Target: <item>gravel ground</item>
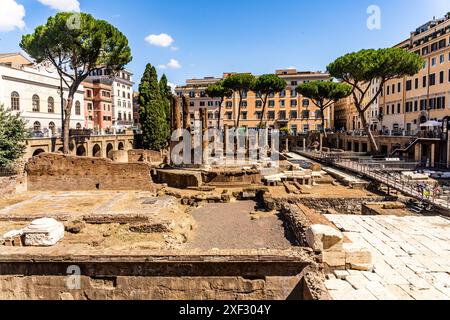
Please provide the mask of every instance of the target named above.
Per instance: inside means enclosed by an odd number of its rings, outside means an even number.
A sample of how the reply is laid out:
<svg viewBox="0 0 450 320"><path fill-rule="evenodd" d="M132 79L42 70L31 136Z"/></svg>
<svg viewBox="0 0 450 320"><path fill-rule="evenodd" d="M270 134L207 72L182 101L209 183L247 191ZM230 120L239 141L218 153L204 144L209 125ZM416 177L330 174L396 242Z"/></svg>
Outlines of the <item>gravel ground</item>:
<svg viewBox="0 0 450 320"><path fill-rule="evenodd" d="M255 210L256 203L252 201L241 201L236 203L224 204L208 204L192 213L195 221L195 226L192 238L186 243L187 248L210 249L216 248L221 249L288 249L295 245L292 234L285 228L282 220L276 214L268 215L262 215L253 221L250 213Z"/></svg>

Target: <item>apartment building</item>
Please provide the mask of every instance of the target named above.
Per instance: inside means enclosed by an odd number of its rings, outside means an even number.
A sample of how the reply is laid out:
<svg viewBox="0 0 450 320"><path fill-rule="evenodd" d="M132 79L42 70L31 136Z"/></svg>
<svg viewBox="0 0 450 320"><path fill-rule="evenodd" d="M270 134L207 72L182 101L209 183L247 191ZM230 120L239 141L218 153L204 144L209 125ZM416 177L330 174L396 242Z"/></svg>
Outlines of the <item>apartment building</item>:
<svg viewBox="0 0 450 320"><path fill-rule="evenodd" d="M133 73L128 70L123 70L114 75L104 68L91 72L88 78L91 81L98 80L111 86L112 90L112 119L113 127L120 129L121 128L128 128L134 126L133 113L133 87L134 83L132 79Z"/></svg>
<svg viewBox="0 0 450 320"><path fill-rule="evenodd" d="M297 85L307 82L318 80L325 81L330 80L329 74L318 72L300 72L294 69L287 69L285 70L276 70L275 74L285 80L287 85L285 90L281 93L270 96L267 103L265 119L268 126L276 129L287 128L293 134L312 131L321 129L321 113L311 100L304 97L296 92ZM202 79L191 79L186 81L186 85L177 87L175 92L179 95L189 95L190 98L191 118L195 120L199 119L199 108L208 108L208 114L209 126L213 127L217 125L217 121L221 121L220 126L226 125L234 126L238 111L239 95L236 93L231 96L226 98L222 106L222 114L219 116L220 99L213 99L208 97L205 92L208 85L223 79L234 73L224 73L222 78L206 77ZM250 91L244 93L241 108L240 122L241 126L251 128L257 128L261 120L263 107L262 102L255 92ZM325 111L325 125L328 129L333 126L334 113L332 107Z"/></svg>
<svg viewBox="0 0 450 320"><path fill-rule="evenodd" d="M380 100L380 111L382 115L382 124L383 130L396 134L415 134L421 129L420 125L430 120L441 121L446 117L450 116L450 13L443 18L430 21L411 33L410 37L396 46L420 55L424 60L423 68L415 76L391 80L383 87L383 95Z"/></svg>
<svg viewBox="0 0 450 320"><path fill-rule="evenodd" d="M107 81L103 81L96 79L98 80L88 80L82 83L85 89L85 127L89 129L93 129L100 132L109 131L112 127L112 87Z"/></svg>
<svg viewBox="0 0 450 320"><path fill-rule="evenodd" d="M61 132L62 125L61 114L62 109L61 100L60 78L55 68L48 63L36 64L20 53L12 53L8 54L0 54L0 104L18 113L26 121L26 125L30 132L36 136L40 136L51 137ZM76 93L75 92L70 124L70 128L84 128L85 120L83 109L84 107L84 88L81 84ZM67 100L68 89L64 87L64 95Z"/></svg>

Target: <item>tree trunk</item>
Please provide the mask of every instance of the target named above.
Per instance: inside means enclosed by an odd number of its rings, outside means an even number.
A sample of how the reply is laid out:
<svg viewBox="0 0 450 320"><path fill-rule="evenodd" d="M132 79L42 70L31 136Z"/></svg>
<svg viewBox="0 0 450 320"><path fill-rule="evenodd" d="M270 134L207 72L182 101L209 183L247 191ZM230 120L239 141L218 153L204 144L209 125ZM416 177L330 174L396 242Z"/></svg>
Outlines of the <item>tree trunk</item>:
<svg viewBox="0 0 450 320"><path fill-rule="evenodd" d="M70 90L68 95L67 104L64 108L64 112L65 116L64 121L64 129L63 146L63 150L64 154L70 154L70 150L69 146L70 140L69 131L70 133L70 128L71 112L73 103L74 93Z"/></svg>
<svg viewBox="0 0 450 320"><path fill-rule="evenodd" d="M370 126L365 117L365 112L359 112L359 113L363 127L364 127L368 135L369 141L370 147L371 145L371 150L376 152L377 154L379 151L379 149L377 144L371 131Z"/></svg>

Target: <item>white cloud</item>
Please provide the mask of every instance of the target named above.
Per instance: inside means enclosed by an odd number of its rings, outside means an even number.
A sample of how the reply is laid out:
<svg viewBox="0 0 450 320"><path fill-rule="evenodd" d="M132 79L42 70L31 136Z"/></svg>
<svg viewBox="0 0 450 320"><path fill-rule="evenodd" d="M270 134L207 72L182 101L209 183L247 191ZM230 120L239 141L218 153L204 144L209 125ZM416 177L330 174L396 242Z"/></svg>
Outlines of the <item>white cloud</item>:
<svg viewBox="0 0 450 320"><path fill-rule="evenodd" d="M177 47L173 46L169 49L172 51L177 51L180 49Z"/></svg>
<svg viewBox="0 0 450 320"><path fill-rule="evenodd" d="M152 34L146 37L145 40L147 42L152 45L163 47L167 47L171 46L174 41L174 39L169 35L164 33L160 33L162 34L156 35Z"/></svg>
<svg viewBox="0 0 450 320"><path fill-rule="evenodd" d="M288 70L293 70L297 68L295 66L291 66L286 68Z"/></svg>
<svg viewBox="0 0 450 320"><path fill-rule="evenodd" d="M158 68L161 69L180 69L182 67L178 60L172 59L170 59L169 63L168 63L165 65L159 65Z"/></svg>
<svg viewBox="0 0 450 320"><path fill-rule="evenodd" d="M25 27L25 23L23 19L25 16L25 9L23 5L19 5L15 0L2 0L0 14L0 32L6 32L14 30L16 28L22 29Z"/></svg>
<svg viewBox="0 0 450 320"><path fill-rule="evenodd" d="M78 0L37 0L44 5L48 6L53 9L60 11L73 12L80 12L80 4Z"/></svg>

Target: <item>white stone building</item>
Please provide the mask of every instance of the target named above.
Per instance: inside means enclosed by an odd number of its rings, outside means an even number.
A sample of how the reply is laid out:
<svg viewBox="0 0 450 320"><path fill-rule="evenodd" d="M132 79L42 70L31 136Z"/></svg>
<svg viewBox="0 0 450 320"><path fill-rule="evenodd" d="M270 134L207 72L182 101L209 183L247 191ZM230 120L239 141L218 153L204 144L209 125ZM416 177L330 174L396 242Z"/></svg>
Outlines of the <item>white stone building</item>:
<svg viewBox="0 0 450 320"><path fill-rule="evenodd" d="M134 125L133 108L133 87L134 83L132 80L133 73L128 70L123 70L113 77L106 69L99 69L101 70L93 71L88 78L92 80L100 79L111 84L112 88L112 97L113 103L112 107L113 115L113 127L118 129L131 127Z"/></svg>
<svg viewBox="0 0 450 320"><path fill-rule="evenodd" d="M4 107L20 113L21 117L27 122L27 127L38 136L50 136L55 135L61 132L61 110L60 81L59 76L56 70L50 66L36 65L19 53L14 54L0 54L0 102ZM72 129L85 127L84 108L84 87L80 86L74 98L70 126ZM69 92L66 88L63 92L66 100Z"/></svg>

